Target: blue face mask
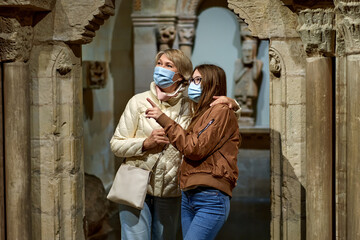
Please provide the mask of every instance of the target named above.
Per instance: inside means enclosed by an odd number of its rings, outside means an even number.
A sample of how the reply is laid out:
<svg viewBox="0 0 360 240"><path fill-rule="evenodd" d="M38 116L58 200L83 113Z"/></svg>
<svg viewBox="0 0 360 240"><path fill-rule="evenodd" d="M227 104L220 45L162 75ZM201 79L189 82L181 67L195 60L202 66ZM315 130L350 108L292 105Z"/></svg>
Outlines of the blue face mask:
<svg viewBox="0 0 360 240"><path fill-rule="evenodd" d="M175 74L176 73L172 71L161 67L155 67L153 77L154 81L157 86L161 88L165 88L169 87L175 83L173 80L172 80Z"/></svg>
<svg viewBox="0 0 360 240"><path fill-rule="evenodd" d="M198 103L199 100L202 93L201 84L196 85L195 83L191 82L188 88L188 97L193 101L197 103Z"/></svg>

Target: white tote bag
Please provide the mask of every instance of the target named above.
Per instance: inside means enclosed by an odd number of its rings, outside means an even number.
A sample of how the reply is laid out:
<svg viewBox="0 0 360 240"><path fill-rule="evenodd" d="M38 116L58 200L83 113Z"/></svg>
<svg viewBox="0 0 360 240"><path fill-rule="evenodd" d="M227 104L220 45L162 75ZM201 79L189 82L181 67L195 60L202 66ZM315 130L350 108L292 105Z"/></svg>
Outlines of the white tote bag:
<svg viewBox="0 0 360 240"><path fill-rule="evenodd" d="M140 210L143 208L144 202L147 192L147 188L150 178L150 171L126 164L121 164L117 172L111 188L107 196L108 199L114 202L130 206L136 208Z"/></svg>

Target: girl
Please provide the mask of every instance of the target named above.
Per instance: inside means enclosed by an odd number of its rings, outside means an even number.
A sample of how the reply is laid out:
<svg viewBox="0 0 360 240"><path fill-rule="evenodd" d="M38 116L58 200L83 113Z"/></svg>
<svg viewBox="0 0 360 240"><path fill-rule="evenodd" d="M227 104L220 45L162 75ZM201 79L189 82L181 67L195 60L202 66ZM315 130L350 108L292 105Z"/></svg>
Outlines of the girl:
<svg viewBox="0 0 360 240"><path fill-rule="evenodd" d="M146 117L155 119L163 128L171 144L184 155L180 170L180 186L182 190L181 219L184 239L214 239L228 217L230 206L230 198L238 176L237 160L238 148L240 141L240 137L237 119L234 112L227 105L221 104L210 107L214 95L226 95L226 78L224 70L216 65L204 64L196 67L189 82L188 95L191 100L190 105L190 111L191 121L186 130L161 111L152 100L147 99L152 107L146 110Z"/></svg>

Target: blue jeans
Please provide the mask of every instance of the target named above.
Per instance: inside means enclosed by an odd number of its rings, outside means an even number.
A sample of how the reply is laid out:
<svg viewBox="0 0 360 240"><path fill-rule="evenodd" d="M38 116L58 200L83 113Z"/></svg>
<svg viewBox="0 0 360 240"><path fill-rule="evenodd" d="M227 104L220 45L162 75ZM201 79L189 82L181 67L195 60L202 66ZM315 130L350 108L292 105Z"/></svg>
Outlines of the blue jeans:
<svg viewBox="0 0 360 240"><path fill-rule="evenodd" d="M131 207L121 204L120 207L121 237L122 240L171 240L176 239L176 236L179 225L181 197L166 198L147 196L144 207L141 211Z"/></svg>
<svg viewBox="0 0 360 240"><path fill-rule="evenodd" d="M182 232L185 240L207 240L214 239L225 222L229 214L230 208L230 197L227 195L216 189L208 187L197 187L197 188L182 192L181 214Z"/></svg>

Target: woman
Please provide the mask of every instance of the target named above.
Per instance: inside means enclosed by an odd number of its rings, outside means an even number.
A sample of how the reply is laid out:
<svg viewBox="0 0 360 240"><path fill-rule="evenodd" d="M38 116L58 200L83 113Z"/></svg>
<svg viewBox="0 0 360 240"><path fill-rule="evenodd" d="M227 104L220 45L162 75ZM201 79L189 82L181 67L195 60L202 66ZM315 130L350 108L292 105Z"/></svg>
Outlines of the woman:
<svg viewBox="0 0 360 240"><path fill-rule="evenodd" d="M170 143L184 155L180 171L180 186L182 190L181 220L184 239L214 239L226 220L230 210L230 198L238 176L237 160L238 148L240 141L240 137L237 119L234 112L226 105L220 104L210 107L213 96L226 94L226 77L223 69L214 65L205 64L197 66L193 73L188 90L189 97L192 101L190 107L192 120L186 130L161 111L151 99L147 99L151 106L146 112L146 117L155 119L164 129Z"/></svg>
<svg viewBox="0 0 360 240"><path fill-rule="evenodd" d="M163 129L154 120L145 118L145 113L148 103L145 98L150 98L160 109L181 126L185 127L189 124L188 106L184 98L183 91L186 87L192 72L192 63L184 53L176 49L168 49L157 54L153 77L154 81L150 85L150 90L133 96L129 101L121 117L118 125L110 142L111 148L114 154L119 157L125 157L127 164L147 169L156 162L148 187L148 192L143 209L141 211L125 205L120 205L121 239L138 239L142 240L175 239L179 224L181 196L177 175L182 156L169 142ZM221 97L213 103L226 102L230 105L237 106L233 100L225 97Z"/></svg>

